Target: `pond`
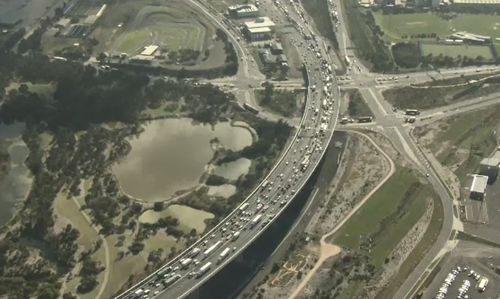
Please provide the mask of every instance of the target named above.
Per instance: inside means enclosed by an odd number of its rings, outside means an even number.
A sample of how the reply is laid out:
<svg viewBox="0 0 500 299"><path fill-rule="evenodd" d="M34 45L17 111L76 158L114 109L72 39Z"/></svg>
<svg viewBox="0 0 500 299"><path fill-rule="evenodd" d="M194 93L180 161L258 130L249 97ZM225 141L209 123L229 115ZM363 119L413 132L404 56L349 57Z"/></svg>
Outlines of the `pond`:
<svg viewBox="0 0 500 299"><path fill-rule="evenodd" d="M198 233L202 233L205 229L206 225L205 220L214 218L213 214L208 212L192 208L187 206L181 205L173 204L165 210L159 212L152 210L147 210L142 213L139 218L139 222L143 223L147 223L154 224L160 219L165 217L170 216L179 220L179 228L185 233L189 233L191 229L195 229Z"/></svg>
<svg viewBox="0 0 500 299"><path fill-rule="evenodd" d="M176 191L187 190L197 186L201 176L204 172L207 164L212 158L214 153L210 141L217 138L223 147L236 151L252 144L252 135L248 129L241 127L234 127L228 122L221 122L213 126L194 123L190 118L171 119L155 120L144 125L144 131L136 138L131 138L129 141L132 147L131 152L119 163L114 166L113 170L117 177L124 192L136 198L151 202L165 200L175 195Z"/></svg>
<svg viewBox="0 0 500 299"><path fill-rule="evenodd" d="M234 180L238 179L242 175L247 174L250 168L251 164L251 160L244 158L239 159L231 162L225 163L219 166L214 170L214 174L224 177L230 180Z"/></svg>
<svg viewBox="0 0 500 299"><path fill-rule="evenodd" d="M207 194L210 196L217 196L225 198L227 198L231 196L236 193L236 186L231 184L222 184L224 185L216 186L209 186L209 188Z"/></svg>
<svg viewBox="0 0 500 299"><path fill-rule="evenodd" d="M29 153L27 146L21 138L22 133L25 125L18 123L11 125L0 125L0 139L3 146L7 146L7 151L10 158L9 172L0 176L0 226L8 222L14 214L16 204L21 202L28 194L32 181L31 173L24 163Z"/></svg>

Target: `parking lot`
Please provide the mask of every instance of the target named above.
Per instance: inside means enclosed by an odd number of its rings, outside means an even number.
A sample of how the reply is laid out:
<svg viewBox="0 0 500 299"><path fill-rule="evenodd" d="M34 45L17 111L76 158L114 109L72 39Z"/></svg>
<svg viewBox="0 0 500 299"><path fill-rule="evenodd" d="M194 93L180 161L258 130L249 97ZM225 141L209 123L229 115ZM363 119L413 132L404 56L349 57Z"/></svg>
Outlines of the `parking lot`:
<svg viewBox="0 0 500 299"><path fill-rule="evenodd" d="M428 299L432 298L441 299L449 298L466 299L497 299L500 294L500 287L498 283L500 275L496 273L494 269L500 265L500 250L491 248L479 248L477 244L470 242L461 242L457 248L453 251L451 256L447 257L441 266L441 270L435 277L425 292L423 298ZM481 283L482 280L488 280L483 290L479 290L485 282Z"/></svg>

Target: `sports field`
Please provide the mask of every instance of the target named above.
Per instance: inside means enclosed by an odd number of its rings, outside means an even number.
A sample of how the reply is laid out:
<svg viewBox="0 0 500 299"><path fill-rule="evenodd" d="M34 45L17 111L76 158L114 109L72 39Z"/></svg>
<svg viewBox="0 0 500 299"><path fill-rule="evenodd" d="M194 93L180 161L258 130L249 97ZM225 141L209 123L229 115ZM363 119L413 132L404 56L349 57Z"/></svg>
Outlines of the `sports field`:
<svg viewBox="0 0 500 299"><path fill-rule="evenodd" d="M158 45L164 50L190 49L199 51L203 51L207 41L214 33L213 27L209 26L199 14L180 1L171 1L164 5L156 5L151 1L128 1L113 5L105 15L100 27L95 31L95 37L100 41L99 50L114 53L126 53L130 55L138 54L145 46L153 44Z"/></svg>
<svg viewBox="0 0 500 299"><path fill-rule="evenodd" d="M390 14L382 14L382 12L372 12L376 22L384 32L384 37L394 41L400 41L402 36L407 36L409 39L411 35L436 33L437 36L444 37L456 31L465 31L476 34L494 37L500 37L500 18L494 15L474 14L458 14L448 21L434 13Z"/></svg>
<svg viewBox="0 0 500 299"><path fill-rule="evenodd" d="M434 14L428 13L398 14L383 14L380 12L372 12L375 18L375 22L380 26L386 36L393 40L401 40L401 36L408 36L409 39L411 35L426 33L425 34L435 33L439 36L444 36L450 33L449 25L447 21Z"/></svg>
<svg viewBox="0 0 500 299"><path fill-rule="evenodd" d="M454 57L462 56L462 57L466 56L470 58L475 58L479 56L483 57L486 61L494 59L493 58L491 50L488 46L464 45L454 45L432 44L421 44L423 55L431 54L434 56L438 56L440 55Z"/></svg>

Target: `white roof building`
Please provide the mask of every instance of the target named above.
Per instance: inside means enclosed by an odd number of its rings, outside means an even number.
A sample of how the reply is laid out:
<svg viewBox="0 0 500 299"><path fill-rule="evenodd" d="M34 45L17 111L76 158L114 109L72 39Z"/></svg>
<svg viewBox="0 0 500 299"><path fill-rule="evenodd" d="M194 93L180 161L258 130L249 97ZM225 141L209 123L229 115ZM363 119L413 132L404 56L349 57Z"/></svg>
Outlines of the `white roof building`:
<svg viewBox="0 0 500 299"><path fill-rule="evenodd" d="M146 46L142 52L141 51L140 55L149 56L153 56L155 53L159 48L159 46L155 45L148 45L150 46Z"/></svg>
<svg viewBox="0 0 500 299"><path fill-rule="evenodd" d="M473 180L470 189L470 197L474 199L478 199L482 200L484 197L488 181L488 176L474 174L473 176Z"/></svg>
<svg viewBox="0 0 500 299"><path fill-rule="evenodd" d="M259 28L266 27L270 28L272 30L275 26L276 24L268 17L262 17L254 20L250 21L244 23L247 30Z"/></svg>

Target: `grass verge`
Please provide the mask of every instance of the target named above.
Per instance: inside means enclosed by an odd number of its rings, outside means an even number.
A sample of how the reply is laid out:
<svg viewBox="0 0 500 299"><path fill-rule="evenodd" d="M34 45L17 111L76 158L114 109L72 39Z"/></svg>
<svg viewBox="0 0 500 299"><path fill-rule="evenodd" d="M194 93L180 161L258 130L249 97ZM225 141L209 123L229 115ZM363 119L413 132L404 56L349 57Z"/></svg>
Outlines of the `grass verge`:
<svg viewBox="0 0 500 299"><path fill-rule="evenodd" d="M256 99L259 104L260 105L265 107L272 111L282 115L286 117L290 117L296 115L299 107L298 102L302 100L305 95L304 91L298 90L281 90L275 89L272 96L270 101L265 101L265 91L261 90L256 90L255 93Z"/></svg>
<svg viewBox="0 0 500 299"><path fill-rule="evenodd" d="M425 212L426 204L425 199L431 195L429 187L420 183L418 178L413 170L405 168L399 168L396 172L364 205L339 231L334 237L334 243L346 248L358 251L364 251L368 253L374 266L377 268L381 267L389 256L391 251Z"/></svg>
<svg viewBox="0 0 500 299"><path fill-rule="evenodd" d="M404 261L399 270L391 279L389 284L377 295L376 299L392 298L394 294L404 282L437 239L443 223L443 207L441 201L435 196L433 196L434 209L430 223L422 239L413 250L408 258Z"/></svg>
<svg viewBox="0 0 500 299"><path fill-rule="evenodd" d="M338 42L335 33L334 34L332 20L330 16L330 11L328 5L327 0L309 0L305 1L302 1L304 8L307 12L313 19L321 35L327 38L333 44L335 48L338 48Z"/></svg>

